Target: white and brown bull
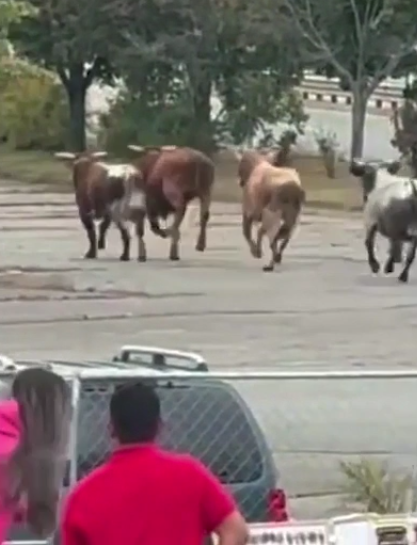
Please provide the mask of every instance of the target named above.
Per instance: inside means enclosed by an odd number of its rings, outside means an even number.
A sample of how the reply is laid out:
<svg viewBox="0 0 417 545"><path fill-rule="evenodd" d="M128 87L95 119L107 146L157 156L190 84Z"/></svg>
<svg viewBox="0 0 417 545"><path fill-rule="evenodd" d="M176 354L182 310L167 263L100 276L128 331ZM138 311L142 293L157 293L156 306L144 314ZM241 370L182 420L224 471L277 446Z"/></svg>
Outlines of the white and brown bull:
<svg viewBox="0 0 417 545"><path fill-rule="evenodd" d="M104 249L106 242L106 234L111 223L115 223L121 234L123 249L119 260L126 261L130 259L130 235L127 225L129 221L135 224L138 241L138 261L146 261L146 250L144 242L145 202L145 196L143 188L143 178L141 172L131 164L111 164L99 161L107 156L107 152L85 152L76 154L67 152L60 152L55 154L56 158L64 161L71 168L76 201L80 219L87 233L89 243L89 247L84 257L88 259L96 259L98 249ZM95 220L100 220L98 242L96 233Z"/></svg>
<svg viewBox="0 0 417 545"><path fill-rule="evenodd" d="M262 242L264 235L267 235L271 252L271 260L263 267L263 271L273 271L275 263L281 263L283 252L288 244L297 224L300 213L305 200L305 192L302 186L298 172L292 168L272 166L274 153L267 156L255 151L244 151L243 153L235 152L237 158L239 162L238 169L239 184L242 188L242 221L243 235L249 246L252 255L257 258L262 258ZM252 240L252 228L254 222L259 224L256 241Z"/></svg>

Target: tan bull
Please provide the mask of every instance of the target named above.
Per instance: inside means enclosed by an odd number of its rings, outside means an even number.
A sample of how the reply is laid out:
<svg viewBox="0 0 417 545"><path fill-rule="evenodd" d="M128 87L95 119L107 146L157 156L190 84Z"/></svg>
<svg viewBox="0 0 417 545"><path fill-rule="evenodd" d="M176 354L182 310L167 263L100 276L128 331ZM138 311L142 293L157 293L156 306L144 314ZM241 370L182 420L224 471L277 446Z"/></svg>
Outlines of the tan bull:
<svg viewBox="0 0 417 545"><path fill-rule="evenodd" d="M281 263L283 252L288 244L296 226L302 207L305 201L305 193L298 173L294 168L276 167L271 164L273 160L273 153L267 156L255 151L246 151L242 153L236 152L236 157L239 161L238 170L239 183L242 188L242 221L243 235L249 246L252 255L256 258L262 258L262 243L264 235L268 237L271 254L270 261L263 267L263 271L273 271L275 263ZM254 222L259 224L256 241L252 240L252 228Z"/></svg>

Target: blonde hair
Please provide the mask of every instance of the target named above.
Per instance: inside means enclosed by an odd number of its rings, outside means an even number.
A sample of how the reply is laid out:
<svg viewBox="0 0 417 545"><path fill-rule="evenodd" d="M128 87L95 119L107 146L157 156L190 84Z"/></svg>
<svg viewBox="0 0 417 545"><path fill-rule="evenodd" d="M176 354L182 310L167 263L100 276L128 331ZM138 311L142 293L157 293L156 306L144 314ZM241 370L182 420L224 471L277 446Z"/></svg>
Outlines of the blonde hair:
<svg viewBox="0 0 417 545"><path fill-rule="evenodd" d="M16 374L12 387L12 395L18 403L21 426L20 441L8 463L9 500L14 503L23 500L27 507L27 522L34 533L40 537L46 537L55 531L60 493L66 468L71 409L70 390L64 379L51 371L43 368L27 368Z"/></svg>

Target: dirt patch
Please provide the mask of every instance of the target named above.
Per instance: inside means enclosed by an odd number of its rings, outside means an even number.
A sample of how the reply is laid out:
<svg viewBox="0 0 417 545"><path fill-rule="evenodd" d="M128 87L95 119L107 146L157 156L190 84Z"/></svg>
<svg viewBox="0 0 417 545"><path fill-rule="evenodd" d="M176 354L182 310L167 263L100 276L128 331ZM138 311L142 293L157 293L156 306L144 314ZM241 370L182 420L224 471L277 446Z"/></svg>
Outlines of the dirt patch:
<svg viewBox="0 0 417 545"><path fill-rule="evenodd" d="M12 270L8 271L0 272L0 288L32 290L65 291L75 291L74 283L64 274L57 272L44 273L26 272L19 270Z"/></svg>

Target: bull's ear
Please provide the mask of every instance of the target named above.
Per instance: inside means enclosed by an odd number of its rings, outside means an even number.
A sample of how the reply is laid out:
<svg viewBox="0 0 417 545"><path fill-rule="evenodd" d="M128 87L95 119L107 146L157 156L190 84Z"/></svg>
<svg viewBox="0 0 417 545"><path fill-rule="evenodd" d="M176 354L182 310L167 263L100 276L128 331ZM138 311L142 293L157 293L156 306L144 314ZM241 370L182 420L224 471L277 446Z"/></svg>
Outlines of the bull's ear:
<svg viewBox="0 0 417 545"><path fill-rule="evenodd" d="M145 148L141 146L133 145L129 145L127 146L129 150L134 151L139 153L143 153L145 150Z"/></svg>
<svg viewBox="0 0 417 545"><path fill-rule="evenodd" d="M359 159L355 159L354 157L351 162L349 167L349 171L353 176L358 177L363 176L363 175L365 171L366 163Z"/></svg>
<svg viewBox="0 0 417 545"><path fill-rule="evenodd" d="M388 172L392 175L393 175L397 174L401 167L401 162L397 160L387 163L386 168Z"/></svg>
<svg viewBox="0 0 417 545"><path fill-rule="evenodd" d="M104 151L96 151L91 153L91 157L94 159L99 159L107 157L108 153Z"/></svg>

